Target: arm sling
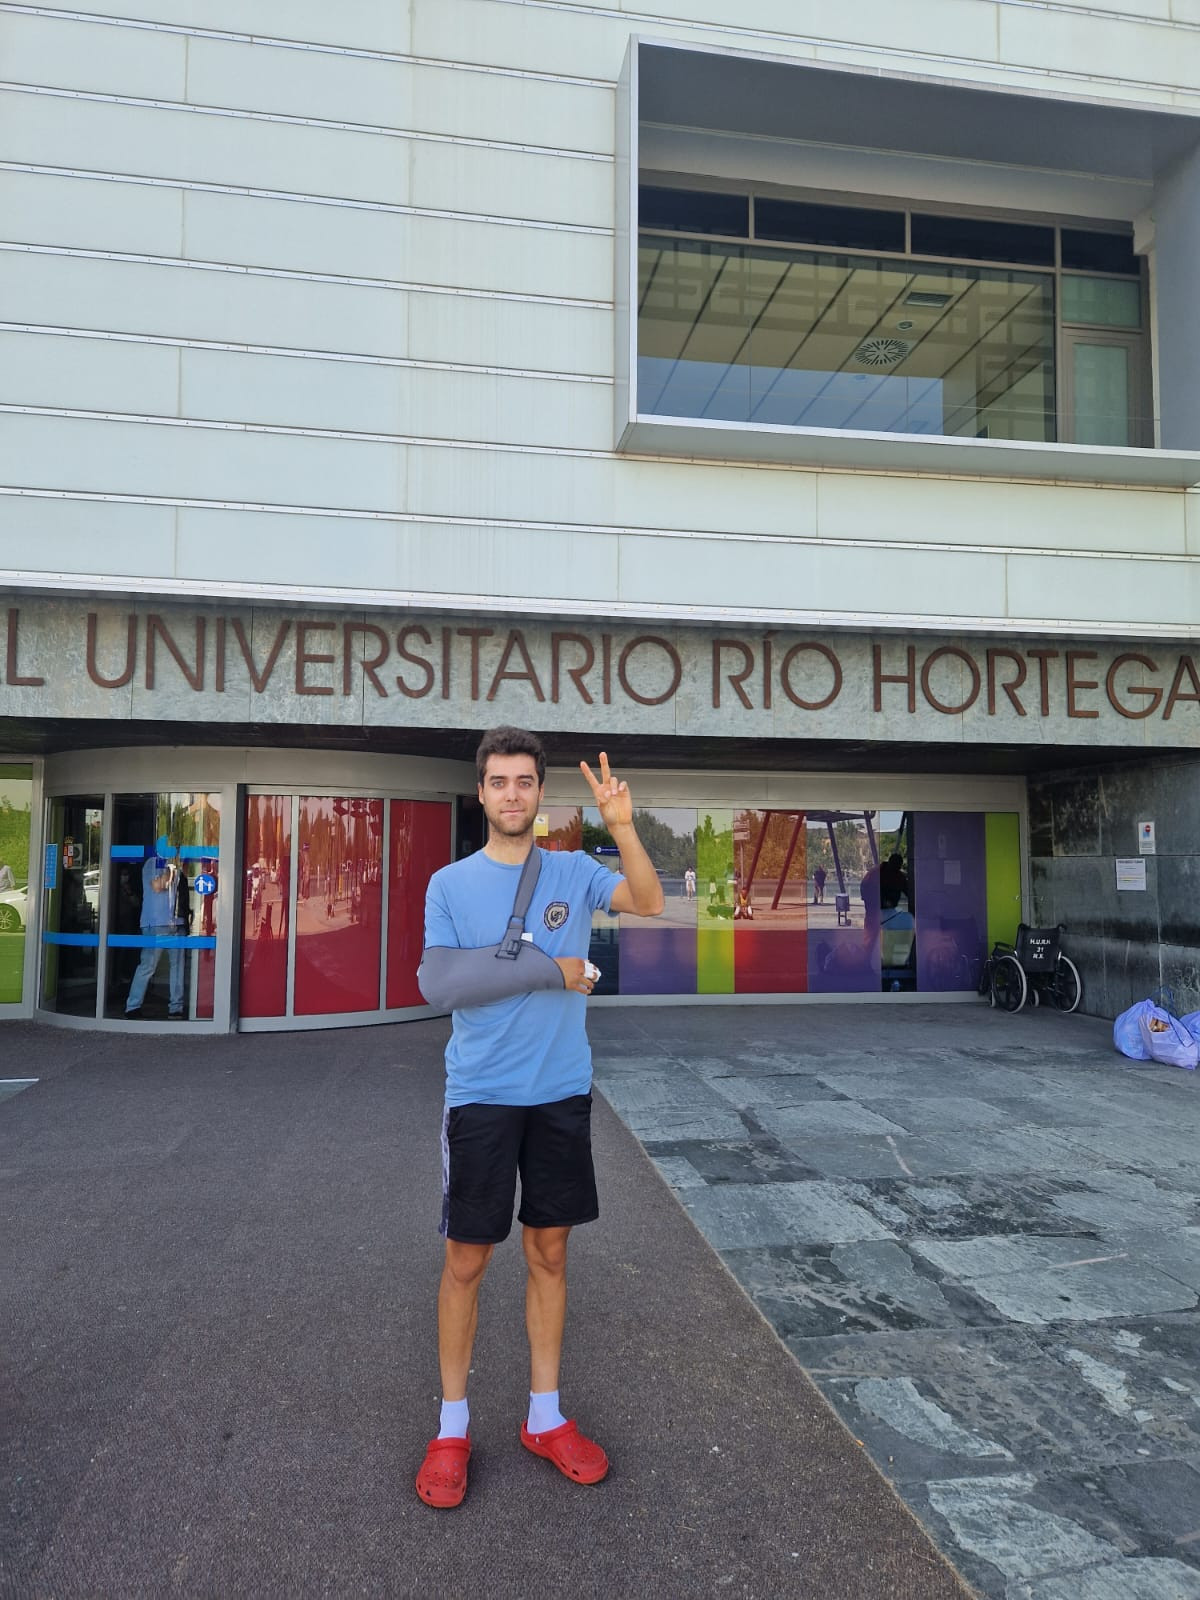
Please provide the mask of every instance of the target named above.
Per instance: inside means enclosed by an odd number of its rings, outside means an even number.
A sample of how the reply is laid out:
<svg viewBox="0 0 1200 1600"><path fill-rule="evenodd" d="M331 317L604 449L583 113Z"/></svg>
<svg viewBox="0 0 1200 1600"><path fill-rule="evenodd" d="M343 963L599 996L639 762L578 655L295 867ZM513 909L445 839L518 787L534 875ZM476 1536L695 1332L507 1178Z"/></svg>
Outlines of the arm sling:
<svg viewBox="0 0 1200 1600"><path fill-rule="evenodd" d="M555 961L523 936L526 917L540 871L542 852L534 843L523 866L510 919L503 939L495 945L467 949L437 946L425 948L417 974L418 988L428 1003L442 1009L453 1009L487 1004L538 990L565 990L565 977Z"/></svg>

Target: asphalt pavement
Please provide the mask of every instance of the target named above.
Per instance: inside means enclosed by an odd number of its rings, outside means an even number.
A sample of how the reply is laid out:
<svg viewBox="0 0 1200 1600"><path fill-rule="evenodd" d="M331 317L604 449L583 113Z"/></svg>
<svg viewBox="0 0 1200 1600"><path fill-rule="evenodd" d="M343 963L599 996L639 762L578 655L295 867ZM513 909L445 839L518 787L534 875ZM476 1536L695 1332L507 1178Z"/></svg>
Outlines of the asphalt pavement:
<svg viewBox="0 0 1200 1600"><path fill-rule="evenodd" d="M471 1390L473 1453L468 1498L456 1512L436 1512L416 1499L412 1478L436 1422L439 1393L435 1351L442 1021L353 1030L175 1039L6 1023L0 1108L0 1483L0 1595L54 1600L103 1597L512 1596L793 1596L809 1600L960 1600L967 1591L853 1431L847 1429L698 1229L633 1135L597 1096L596 1143L604 1216L572 1239L571 1308L562 1385L564 1408L608 1448L614 1467L602 1485L583 1489L522 1449L517 1438L528 1386L520 1250L515 1236L498 1251L486 1282ZM659 1051L643 1013L596 1012L594 1026L604 1061ZM694 1012L655 1013L684 1049ZM709 1011L702 1020L710 1044L728 1024Z"/></svg>

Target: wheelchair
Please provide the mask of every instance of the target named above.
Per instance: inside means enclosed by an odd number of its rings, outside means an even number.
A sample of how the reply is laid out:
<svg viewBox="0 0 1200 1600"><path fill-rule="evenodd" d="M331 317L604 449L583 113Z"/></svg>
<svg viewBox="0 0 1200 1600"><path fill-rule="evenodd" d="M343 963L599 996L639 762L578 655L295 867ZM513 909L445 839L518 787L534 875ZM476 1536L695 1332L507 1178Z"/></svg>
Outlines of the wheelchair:
<svg viewBox="0 0 1200 1600"><path fill-rule="evenodd" d="M1019 1012L1029 1000L1035 1007L1044 1001L1060 1012L1071 1013L1078 1009L1082 994L1080 975L1075 963L1060 950L1064 927L1033 928L1023 923L1018 926L1015 946L997 942L985 963L978 983L978 993L988 996L990 1005L1012 1013Z"/></svg>

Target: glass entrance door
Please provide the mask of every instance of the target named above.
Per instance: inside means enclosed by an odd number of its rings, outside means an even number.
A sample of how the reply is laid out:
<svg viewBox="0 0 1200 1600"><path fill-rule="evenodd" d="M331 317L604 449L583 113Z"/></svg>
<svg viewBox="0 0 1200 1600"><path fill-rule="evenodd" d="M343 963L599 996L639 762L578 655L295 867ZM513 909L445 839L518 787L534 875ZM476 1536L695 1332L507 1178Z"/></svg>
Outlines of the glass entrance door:
<svg viewBox="0 0 1200 1600"><path fill-rule="evenodd" d="M99 958L99 906L103 879L102 840L104 809L103 796L58 797L49 802L42 880L42 960L40 1005L43 1009L72 1016L95 1017Z"/></svg>
<svg viewBox="0 0 1200 1600"><path fill-rule="evenodd" d="M220 795L206 792L114 794L110 856L110 892L107 903L104 1015L109 1018L180 1022L212 1019L214 1014L216 939L215 912L219 878L221 818Z"/></svg>

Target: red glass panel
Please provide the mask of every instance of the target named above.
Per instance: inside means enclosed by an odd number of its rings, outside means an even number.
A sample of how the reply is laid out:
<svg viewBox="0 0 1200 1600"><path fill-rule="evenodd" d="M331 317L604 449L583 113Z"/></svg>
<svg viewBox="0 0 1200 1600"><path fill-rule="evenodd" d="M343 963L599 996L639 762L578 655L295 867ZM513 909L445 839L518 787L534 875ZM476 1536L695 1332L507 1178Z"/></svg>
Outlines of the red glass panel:
<svg viewBox="0 0 1200 1600"><path fill-rule="evenodd" d="M807 869L807 836L804 813L794 810L745 810L734 814L735 875L734 939L735 987L737 993L805 993L808 986L807 932L810 896Z"/></svg>
<svg viewBox="0 0 1200 1600"><path fill-rule="evenodd" d="M294 1015L315 1015L378 1010L379 1004L381 937L383 800L379 799L301 796L299 803L299 868L295 950Z"/></svg>
<svg viewBox="0 0 1200 1600"><path fill-rule="evenodd" d="M245 839L245 873L242 888L242 924L240 1014L247 1017L272 1017L285 1015L291 844L291 800L289 796L249 795L246 800ZM205 902L200 918L214 914L211 902Z"/></svg>
<svg viewBox="0 0 1200 1600"><path fill-rule="evenodd" d="M205 937L216 937L216 899L219 888L219 862L214 857L200 860L199 865L203 873L213 878L218 884L218 890L207 896L192 895L194 909L192 932ZM212 1018L214 1014L216 949L201 950L196 953L196 1018ZM283 945L286 951L286 938Z"/></svg>
<svg viewBox="0 0 1200 1600"><path fill-rule="evenodd" d="M422 951L425 894L431 875L450 861L451 809L449 803L394 800L390 804L390 840L387 985L386 1004L390 1008L425 1004L416 984L416 971Z"/></svg>

